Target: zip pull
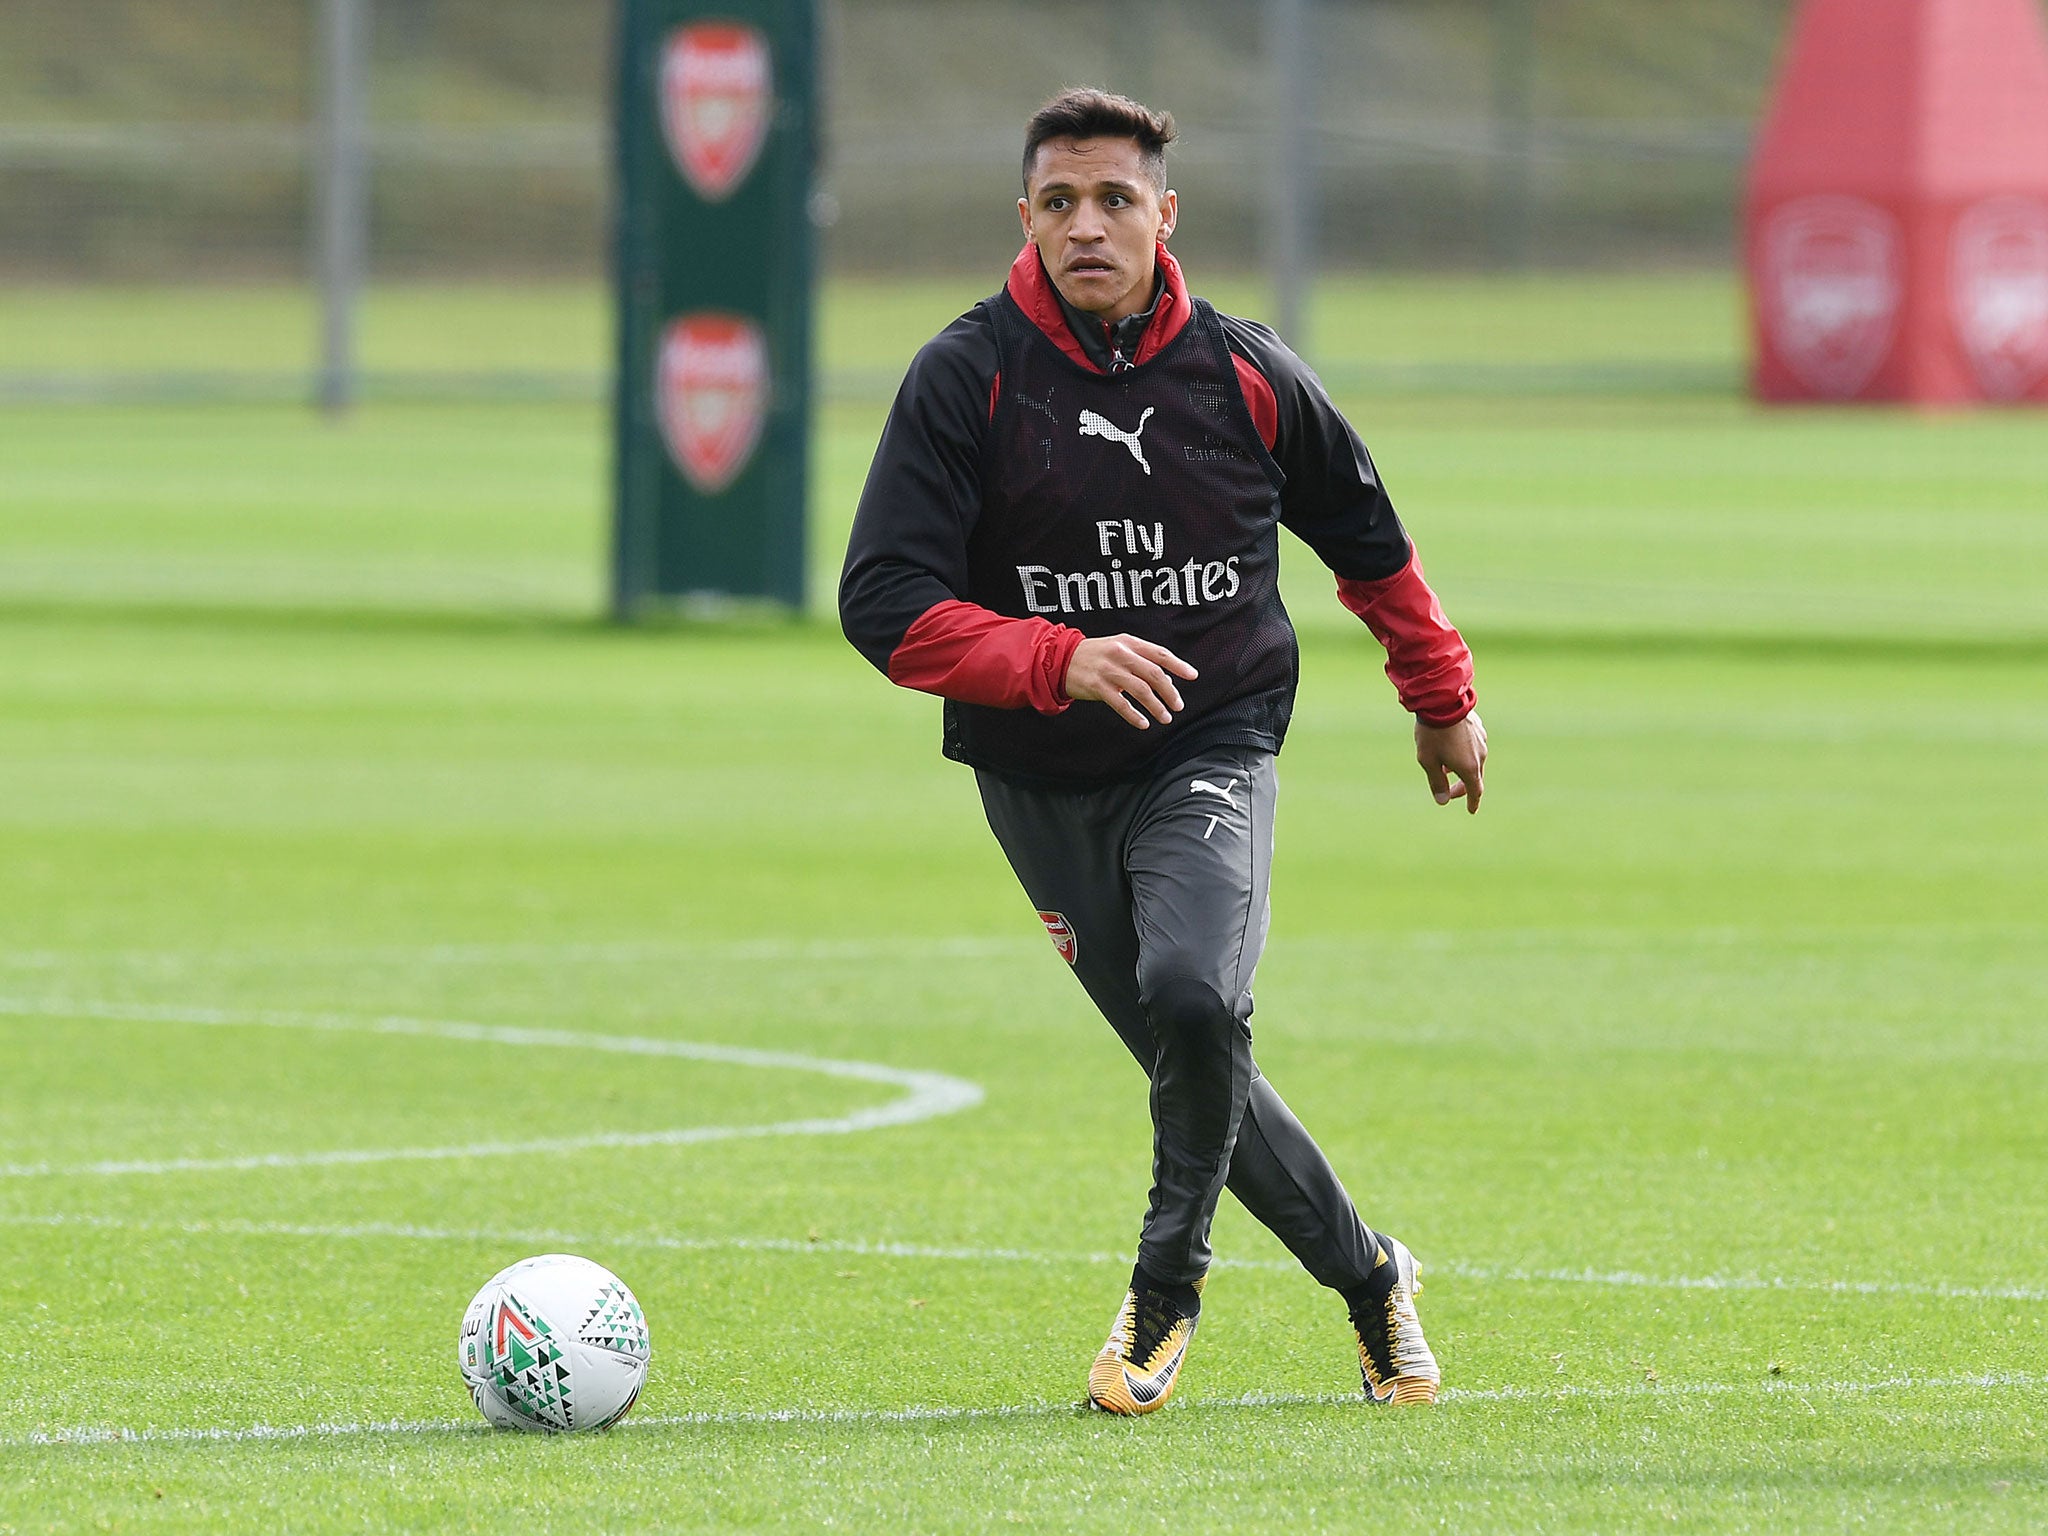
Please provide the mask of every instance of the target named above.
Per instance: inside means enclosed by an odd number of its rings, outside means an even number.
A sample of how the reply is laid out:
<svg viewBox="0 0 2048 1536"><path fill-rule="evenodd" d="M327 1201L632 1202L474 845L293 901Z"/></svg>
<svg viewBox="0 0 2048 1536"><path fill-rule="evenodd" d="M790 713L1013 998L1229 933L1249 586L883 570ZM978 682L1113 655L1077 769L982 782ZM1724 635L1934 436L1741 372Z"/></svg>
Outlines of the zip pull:
<svg viewBox="0 0 2048 1536"><path fill-rule="evenodd" d="M1125 355L1117 336L1118 325L1104 320L1101 324L1104 344L1108 347L1111 353L1109 372L1113 374L1131 371L1135 366Z"/></svg>

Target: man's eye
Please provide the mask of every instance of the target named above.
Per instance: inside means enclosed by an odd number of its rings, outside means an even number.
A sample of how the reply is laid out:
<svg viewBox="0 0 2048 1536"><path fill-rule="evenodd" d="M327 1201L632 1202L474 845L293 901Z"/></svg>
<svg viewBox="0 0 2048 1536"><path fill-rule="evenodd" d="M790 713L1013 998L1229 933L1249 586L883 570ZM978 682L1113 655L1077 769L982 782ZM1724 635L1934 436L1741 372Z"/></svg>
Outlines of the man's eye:
<svg viewBox="0 0 2048 1536"><path fill-rule="evenodd" d="M1065 196L1055 196L1047 199L1044 205L1048 211L1065 211L1069 201Z"/></svg>
<svg viewBox="0 0 2048 1536"><path fill-rule="evenodd" d="M1129 206L1130 200L1122 194L1110 194L1105 200L1108 207L1115 208Z"/></svg>

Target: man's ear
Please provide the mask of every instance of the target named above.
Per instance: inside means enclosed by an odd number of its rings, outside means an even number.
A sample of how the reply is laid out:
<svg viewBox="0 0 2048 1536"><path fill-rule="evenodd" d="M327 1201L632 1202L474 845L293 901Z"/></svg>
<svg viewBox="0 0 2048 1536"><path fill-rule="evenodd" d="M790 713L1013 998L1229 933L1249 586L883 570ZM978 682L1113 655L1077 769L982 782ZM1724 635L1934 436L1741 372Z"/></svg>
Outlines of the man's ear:
<svg viewBox="0 0 2048 1536"><path fill-rule="evenodd" d="M1017 206L1023 233L1027 241L1033 238L1032 218L1028 199L1020 197Z"/></svg>
<svg viewBox="0 0 2048 1536"><path fill-rule="evenodd" d="M1177 191L1168 188L1162 201L1162 220L1158 238L1162 243L1171 237L1177 222Z"/></svg>

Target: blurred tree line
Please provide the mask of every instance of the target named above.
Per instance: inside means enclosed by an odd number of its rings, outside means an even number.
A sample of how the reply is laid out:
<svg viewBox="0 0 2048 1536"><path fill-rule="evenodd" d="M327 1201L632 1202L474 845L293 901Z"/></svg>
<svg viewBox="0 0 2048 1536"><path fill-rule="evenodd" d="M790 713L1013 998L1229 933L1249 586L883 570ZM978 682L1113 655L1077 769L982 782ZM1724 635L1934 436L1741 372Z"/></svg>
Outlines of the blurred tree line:
<svg viewBox="0 0 2048 1536"><path fill-rule="evenodd" d="M1318 250L1325 267L1725 263L1749 130L1764 99L1792 0L1313 0L1311 110ZM1251 0L823 0L829 79L820 213L827 264L842 270L983 269L1013 252L1016 148L1023 117L1053 89L1086 79L1175 109L1186 133L1173 170L1186 210L1180 240L1196 258L1241 269L1257 263L1278 81L1263 48L1264 5ZM0 7L0 276L64 280L290 277L304 271L316 0L9 0ZM383 276L601 275L606 241L612 6L601 0L368 0L371 10L372 264Z"/></svg>

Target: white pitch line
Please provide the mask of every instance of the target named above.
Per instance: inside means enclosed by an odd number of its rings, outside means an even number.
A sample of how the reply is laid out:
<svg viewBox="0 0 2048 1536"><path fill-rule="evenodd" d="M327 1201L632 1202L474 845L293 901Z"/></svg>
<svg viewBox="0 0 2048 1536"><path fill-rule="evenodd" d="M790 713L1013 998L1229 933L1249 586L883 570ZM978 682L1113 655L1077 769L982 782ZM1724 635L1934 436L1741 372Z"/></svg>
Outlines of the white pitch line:
<svg viewBox="0 0 2048 1536"><path fill-rule="evenodd" d="M2048 1301L2048 1288L2020 1285L1971 1286L1909 1282L1822 1280L1759 1276L1657 1276L1628 1271L1517 1268L1472 1264L1455 1261L1438 1261L1424 1265L1427 1271L1477 1280L1714 1292L1787 1292L1977 1300Z"/></svg>
<svg viewBox="0 0 2048 1536"><path fill-rule="evenodd" d="M604 1252L620 1248L680 1252L752 1252L1055 1266L1129 1266L1130 1253L1037 1251L1018 1248L919 1244L885 1240L748 1237L690 1237L661 1234L593 1234L541 1228L516 1230L430 1227L398 1223L303 1224L246 1220L151 1221L78 1213L0 1214L0 1226L76 1227L200 1236L269 1236L332 1240L410 1240ZM1435 1259L1424 1264L1425 1274L1449 1275L1482 1283L1585 1286L1702 1292L1777 1293L2033 1302L2048 1301L2048 1288L2008 1285L1975 1286L1751 1276L1658 1276L1629 1271L1544 1270ZM1293 1261L1217 1258L1213 1269L1294 1273L1299 1268Z"/></svg>
<svg viewBox="0 0 2048 1536"><path fill-rule="evenodd" d="M857 1239L770 1238L737 1236L692 1238L657 1234L580 1234L554 1229L505 1230L430 1227L400 1223L297 1224L232 1218L223 1220L150 1221L76 1213L0 1213L0 1226L69 1227L200 1236L268 1236L345 1240L407 1240L601 1251L618 1247L681 1252L747 1252L813 1254L939 1261L1130 1266L1131 1254L1093 1253L1054 1254L1011 1248L932 1245ZM1289 1261L1220 1261L1226 1267L1293 1272L1297 1267Z"/></svg>
<svg viewBox="0 0 2048 1536"><path fill-rule="evenodd" d="M2048 1388L2048 1376L2035 1373L1981 1373L1944 1376L1899 1375L1862 1381L1772 1379L1753 1382L1697 1382L1546 1386L1506 1385L1490 1388L1445 1388L1442 1404L1534 1403L1674 1397L1805 1396L1809 1394L1863 1396L1895 1391L2040 1391ZM0 1436L0 1447L14 1448L138 1444L242 1443L387 1435L419 1436L438 1435L484 1436L498 1433L476 1419L444 1419L274 1425L135 1429L95 1426ZM1094 1418L1084 1406L1072 1401L974 1406L913 1406L900 1409L782 1409L696 1412L630 1417L608 1433L699 1427L900 1425L1030 1418ZM1250 1409L1301 1407L1363 1407L1358 1394L1248 1394L1236 1397L1185 1397L1165 1410L1178 1417Z"/></svg>
<svg viewBox="0 0 2048 1536"><path fill-rule="evenodd" d="M687 1145L746 1138L843 1134L908 1124L972 1108L983 1101L984 1091L976 1084L941 1073L897 1068L880 1064L683 1041L394 1016L376 1017L127 1004L71 999L0 998L0 1015L224 1027L258 1027L396 1035L510 1046L558 1048L693 1060L756 1068L801 1071L904 1088L902 1098L844 1115L743 1126L708 1126L434 1147L329 1150L320 1152L55 1164L0 1165L0 1178L147 1175L475 1158L607 1148Z"/></svg>

